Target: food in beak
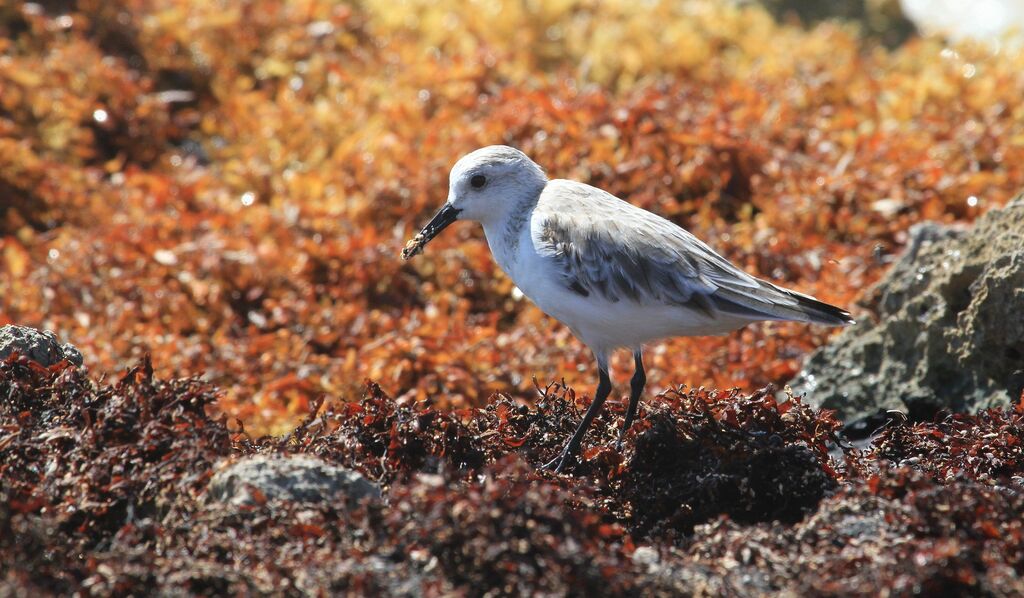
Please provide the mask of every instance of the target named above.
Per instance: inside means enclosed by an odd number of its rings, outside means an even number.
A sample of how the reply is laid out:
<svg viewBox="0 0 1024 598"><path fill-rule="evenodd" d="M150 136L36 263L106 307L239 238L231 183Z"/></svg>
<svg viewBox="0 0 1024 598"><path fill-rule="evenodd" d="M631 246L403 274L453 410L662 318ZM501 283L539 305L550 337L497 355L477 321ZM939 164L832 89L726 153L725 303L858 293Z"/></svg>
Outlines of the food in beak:
<svg viewBox="0 0 1024 598"><path fill-rule="evenodd" d="M456 220L461 210L455 208L450 203L446 203L434 216L422 230L410 240L406 244L402 252L401 256L403 260L407 260L421 252L424 246L450 224Z"/></svg>

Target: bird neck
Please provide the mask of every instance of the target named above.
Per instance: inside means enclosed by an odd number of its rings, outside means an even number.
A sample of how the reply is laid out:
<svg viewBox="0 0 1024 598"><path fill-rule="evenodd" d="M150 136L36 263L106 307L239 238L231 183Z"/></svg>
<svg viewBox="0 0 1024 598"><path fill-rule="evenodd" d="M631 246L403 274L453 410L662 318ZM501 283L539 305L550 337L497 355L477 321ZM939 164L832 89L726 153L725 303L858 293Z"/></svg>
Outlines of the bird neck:
<svg viewBox="0 0 1024 598"><path fill-rule="evenodd" d="M535 197L519 202L515 205L508 204L508 208L500 218L492 218L482 223L488 244L497 263L508 275L513 276L516 265L516 258L523 233L528 224L538 199Z"/></svg>

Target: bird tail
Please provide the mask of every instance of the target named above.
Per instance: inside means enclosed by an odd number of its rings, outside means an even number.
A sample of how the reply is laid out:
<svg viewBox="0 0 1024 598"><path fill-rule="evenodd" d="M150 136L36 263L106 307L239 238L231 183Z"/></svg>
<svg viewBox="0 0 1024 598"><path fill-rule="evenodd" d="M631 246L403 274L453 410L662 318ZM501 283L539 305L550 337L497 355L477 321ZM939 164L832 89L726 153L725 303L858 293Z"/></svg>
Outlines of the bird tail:
<svg viewBox="0 0 1024 598"><path fill-rule="evenodd" d="M723 312L753 320L794 321L836 326L843 326L856 323L848 311L821 301L811 296L777 286L759 279L760 287L755 290L746 290L742 292L738 289L720 288L710 298L715 308Z"/></svg>
<svg viewBox="0 0 1024 598"><path fill-rule="evenodd" d="M806 316L806 321L818 324L841 326L850 325L856 323L849 312L841 308L821 301L811 296L787 289L775 287L781 292L795 299L797 303L796 309Z"/></svg>

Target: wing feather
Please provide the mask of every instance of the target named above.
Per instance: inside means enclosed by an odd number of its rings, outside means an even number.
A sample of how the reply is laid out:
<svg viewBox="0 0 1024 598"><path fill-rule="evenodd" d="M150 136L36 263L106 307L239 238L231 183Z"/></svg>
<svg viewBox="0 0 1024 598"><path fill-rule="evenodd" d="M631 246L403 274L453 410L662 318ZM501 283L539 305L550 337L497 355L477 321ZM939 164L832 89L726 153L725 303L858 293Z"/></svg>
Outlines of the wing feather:
<svg viewBox="0 0 1024 598"><path fill-rule="evenodd" d="M568 181L550 181L534 213L532 227L534 245L540 253L552 259L566 287L584 296L597 295L611 301L657 302L688 307L712 315L718 312L759 320L770 319L843 323L850 320L847 313L809 297L777 287L743 272L687 231L665 219L636 207L593 187Z"/></svg>

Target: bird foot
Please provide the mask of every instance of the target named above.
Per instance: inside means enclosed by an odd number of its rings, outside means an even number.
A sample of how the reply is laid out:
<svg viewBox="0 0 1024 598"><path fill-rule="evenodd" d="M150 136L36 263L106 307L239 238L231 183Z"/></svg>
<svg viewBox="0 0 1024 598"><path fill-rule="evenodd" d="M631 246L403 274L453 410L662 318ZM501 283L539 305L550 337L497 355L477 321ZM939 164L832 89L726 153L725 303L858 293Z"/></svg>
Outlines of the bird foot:
<svg viewBox="0 0 1024 598"><path fill-rule="evenodd" d="M542 469L553 471L556 473L562 473L564 469L572 457L566 452L564 451L555 458L542 466Z"/></svg>

